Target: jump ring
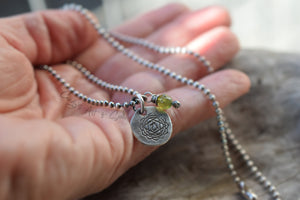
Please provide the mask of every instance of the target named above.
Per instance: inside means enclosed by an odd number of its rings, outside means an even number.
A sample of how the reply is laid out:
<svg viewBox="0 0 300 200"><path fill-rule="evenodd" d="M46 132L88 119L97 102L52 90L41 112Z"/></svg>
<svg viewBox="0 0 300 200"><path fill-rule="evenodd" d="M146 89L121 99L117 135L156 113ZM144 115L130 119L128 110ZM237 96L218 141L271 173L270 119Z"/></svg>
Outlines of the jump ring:
<svg viewBox="0 0 300 200"><path fill-rule="evenodd" d="M142 95L138 93L137 95L136 93L136 97L137 97L139 102L141 105L140 110L140 114L143 114L145 111L144 103L144 99Z"/></svg>

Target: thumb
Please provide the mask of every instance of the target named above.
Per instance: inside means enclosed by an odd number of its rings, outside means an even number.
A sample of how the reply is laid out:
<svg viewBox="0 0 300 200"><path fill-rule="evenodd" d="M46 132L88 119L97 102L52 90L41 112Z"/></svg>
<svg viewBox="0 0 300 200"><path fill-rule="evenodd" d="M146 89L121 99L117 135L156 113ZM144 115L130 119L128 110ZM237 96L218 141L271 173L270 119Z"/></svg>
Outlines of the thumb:
<svg viewBox="0 0 300 200"><path fill-rule="evenodd" d="M0 87L0 112L7 112L28 104L33 100L37 89L32 65L43 64L51 64L63 61L78 54L91 45L97 40L97 33L85 18L78 13L73 11L53 10L49 10L0 19L0 73L0 78L1 82Z"/></svg>

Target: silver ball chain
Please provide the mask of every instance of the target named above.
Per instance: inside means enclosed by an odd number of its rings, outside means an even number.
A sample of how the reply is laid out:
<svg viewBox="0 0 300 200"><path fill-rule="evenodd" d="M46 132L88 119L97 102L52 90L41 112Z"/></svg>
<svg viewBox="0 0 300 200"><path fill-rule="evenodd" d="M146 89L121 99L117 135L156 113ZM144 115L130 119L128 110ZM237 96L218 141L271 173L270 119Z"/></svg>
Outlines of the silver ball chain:
<svg viewBox="0 0 300 200"><path fill-rule="evenodd" d="M186 49L188 48L180 47L166 47L157 45L146 40L129 36L120 34L115 32L110 32L110 35L116 39L120 40L124 42L132 44L141 46L151 50L157 53L164 54L184 54L189 55L194 57L199 61L206 67L208 72L211 73L215 70L211 67L211 66L210 62L202 55L199 54L199 53Z"/></svg>
<svg viewBox="0 0 300 200"><path fill-rule="evenodd" d="M117 50L132 60L145 67L155 70L180 82L186 85L192 86L204 94L211 102L215 110L219 131L221 138L222 148L226 163L232 177L243 197L247 200L258 200L256 194L252 192L238 174L231 158L230 150L241 157L241 161L245 163L249 171L258 183L269 193L273 200L281 200L280 195L276 188L261 172L233 134L225 118L217 100L214 94L213 95L207 87L200 83L177 74L173 72L161 65L155 64L137 55L119 42L120 41L141 46L152 50L158 53L167 54L187 54L193 56L205 66L209 72L214 71L210 64L205 57L197 53L182 47L165 47L156 45L145 40L115 33L110 33L103 27L93 19L88 10L79 5L73 4L68 4L63 7L63 9L76 11L86 18L92 25L101 37L103 38ZM119 103L97 100L84 95L72 87L53 70L50 66L45 65L41 67L48 71L66 88L77 97L90 104L98 106L108 106L112 108L127 108L130 106L134 107L134 106L142 101L141 98L147 99L147 97L132 89L130 89L118 85L114 85L101 80L95 76L80 64L75 61L70 61L67 63L72 65L86 76L86 78L97 85L106 89L131 94L140 98L134 98L128 103ZM177 102L172 105L175 107L179 107L179 103Z"/></svg>
<svg viewBox="0 0 300 200"><path fill-rule="evenodd" d="M125 108L132 107L133 107L140 102L132 100L129 103L127 102L122 103L122 104L118 102L116 103L112 101L103 100L99 100L88 97L74 88L62 78L60 76L53 68L47 65L42 65L41 68L51 73L51 75L65 87L72 94L78 98L92 105L99 106L107 106L111 108L115 108L119 109L123 107ZM105 89L120 92L127 93L131 95L138 95L139 93L133 89L116 85L111 84L104 81L98 78L80 64L75 61L66 61L68 62L66 63L71 65L82 73L88 80L97 85Z"/></svg>

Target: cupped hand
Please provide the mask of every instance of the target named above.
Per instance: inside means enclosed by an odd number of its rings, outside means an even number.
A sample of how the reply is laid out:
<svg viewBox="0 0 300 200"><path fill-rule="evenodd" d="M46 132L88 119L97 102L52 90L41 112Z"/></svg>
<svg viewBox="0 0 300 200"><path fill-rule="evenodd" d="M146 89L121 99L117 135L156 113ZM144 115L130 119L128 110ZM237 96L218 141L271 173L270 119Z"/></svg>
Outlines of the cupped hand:
<svg viewBox="0 0 300 200"><path fill-rule="evenodd" d="M150 154L156 148L143 145L133 137L129 122L133 112L129 109L117 111L109 108L89 106L71 95L45 71L35 68L41 64L51 65L65 80L82 93L93 98L118 102L130 101L131 97L121 93L112 93L97 87L85 79L80 73L70 66L62 63L68 59L72 59L78 61L100 78L108 82L133 88L141 92L150 91L157 94L164 93L181 102L181 108L167 110L173 123L173 135L213 115L213 110L206 98L198 91L191 87L182 85L158 73L144 68L118 53L96 34L96 32L84 17L73 11L53 10L0 19L0 137L0 199L73 199L102 190L107 187L127 170ZM171 4L138 17L113 30L121 33L143 38L158 44L168 46L185 46L206 56L216 70L233 58L239 48L238 42L234 34L229 30L230 20L227 11L219 7L210 7L193 12L180 4ZM180 56L161 56L137 46L128 46L136 53L156 63L163 65L177 73L205 84L216 96L222 107L248 91L250 85L247 76L237 70L223 70L207 75L205 68L193 58Z"/></svg>

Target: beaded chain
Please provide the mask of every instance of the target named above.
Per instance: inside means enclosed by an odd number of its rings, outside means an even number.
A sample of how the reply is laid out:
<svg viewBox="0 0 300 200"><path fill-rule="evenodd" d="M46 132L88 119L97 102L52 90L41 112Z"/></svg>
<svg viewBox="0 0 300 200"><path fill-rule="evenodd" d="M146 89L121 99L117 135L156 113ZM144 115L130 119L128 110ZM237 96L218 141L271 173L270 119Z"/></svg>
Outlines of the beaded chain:
<svg viewBox="0 0 300 200"><path fill-rule="evenodd" d="M200 83L177 74L164 67L164 66L153 63L137 55L120 43L120 41L141 46L162 54L187 54L194 57L206 67L208 72L213 72L213 69L209 61L203 56L186 48L178 47L165 47L154 44L142 39L109 32L92 18L88 10L79 5L73 4L68 4L63 7L64 10L72 10L77 12L84 16L95 29L101 37L105 39L109 44L124 55L141 65L150 69L155 70L184 84L193 87L201 92L208 97L214 108L217 116L217 124L219 128L223 152L227 166L232 177L243 197L247 200L258 200L256 194L249 189L239 175L236 170L232 160L230 151L235 152L241 157L241 161L245 163L249 171L258 183L269 193L273 200L281 200L280 195L276 188L262 173L258 168L245 150L235 137L230 128L227 122L216 98L206 86ZM45 65L41 66L41 68L49 72L71 93L80 99L92 105L99 106L106 106L118 109L132 107L135 109L136 104L143 104L147 99L146 95L151 94L151 102L155 103L160 107L165 107L166 98L162 95L157 96L150 93L141 95L138 91L121 86L108 83L100 79L95 76L80 64L75 61L68 61L67 63L71 65L81 72L91 82L105 89L115 91L127 93L135 97L129 102L120 103L98 100L88 97L71 87L64 79L60 77L52 67ZM176 108L180 106L179 102L168 99L169 104L168 108L172 106ZM163 103L159 105L159 98L161 98Z"/></svg>

